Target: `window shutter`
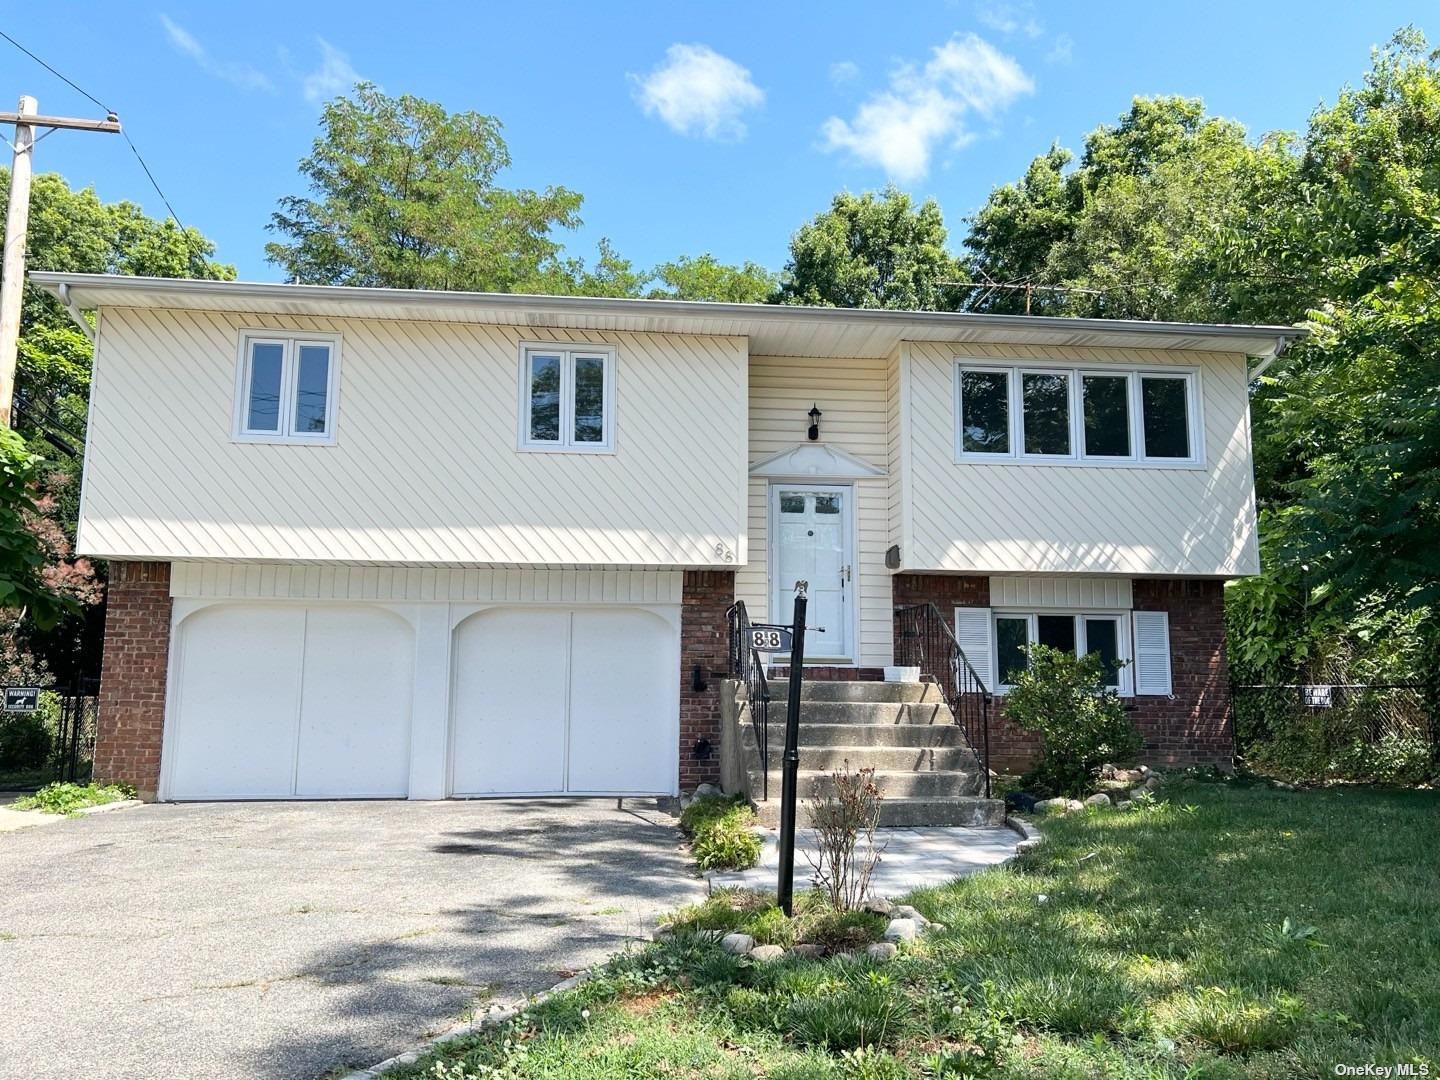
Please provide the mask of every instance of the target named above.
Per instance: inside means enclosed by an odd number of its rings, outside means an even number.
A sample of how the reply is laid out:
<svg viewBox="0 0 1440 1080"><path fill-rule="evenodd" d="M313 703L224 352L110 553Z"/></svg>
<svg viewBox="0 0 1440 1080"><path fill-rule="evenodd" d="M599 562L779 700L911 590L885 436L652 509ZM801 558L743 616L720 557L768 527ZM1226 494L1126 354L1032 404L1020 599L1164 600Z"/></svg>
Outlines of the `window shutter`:
<svg viewBox="0 0 1440 1080"><path fill-rule="evenodd" d="M1170 645L1168 627L1168 613L1163 611L1137 611L1132 612L1135 645L1134 658L1135 693L1139 695L1168 696L1172 691Z"/></svg>
<svg viewBox="0 0 1440 1080"><path fill-rule="evenodd" d="M987 690L992 690L993 649L993 624L990 607L956 607L955 612L955 625L956 637L960 648Z"/></svg>

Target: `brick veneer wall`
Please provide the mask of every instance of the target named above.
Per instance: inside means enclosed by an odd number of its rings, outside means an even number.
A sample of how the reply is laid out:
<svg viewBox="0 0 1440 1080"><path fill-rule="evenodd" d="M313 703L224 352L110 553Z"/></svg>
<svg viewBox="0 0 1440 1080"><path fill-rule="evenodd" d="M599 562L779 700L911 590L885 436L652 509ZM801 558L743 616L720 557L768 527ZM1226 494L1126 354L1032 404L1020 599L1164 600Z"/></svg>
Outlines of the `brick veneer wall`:
<svg viewBox="0 0 1440 1080"><path fill-rule="evenodd" d="M681 789L688 792L701 783L718 783L720 779L720 681L729 669L729 647L726 611L734 601L735 575L733 571L686 571L683 580L681 627L681 669L679 775ZM694 669L698 665L702 668L706 690L694 690ZM697 747L702 741L708 745L708 756L696 757Z"/></svg>
<svg viewBox="0 0 1440 1080"><path fill-rule="evenodd" d="M1141 757L1151 764L1178 765L1213 764L1228 768L1233 761L1233 736L1223 614L1223 582L1204 579L1133 580L1133 610L1165 610L1169 615L1173 696L1167 697L1140 696L1124 699L1145 741ZM932 601L948 619L956 606L990 606L988 576L900 574L891 579L896 608ZM1020 730L1004 716L1003 699L998 699L991 720L991 767L998 771L1022 771L1040 751L1040 736Z"/></svg>
<svg viewBox="0 0 1440 1080"><path fill-rule="evenodd" d="M169 562L110 562L106 600L104 646L96 737L94 774L97 781L126 783L134 786L142 798L153 799L158 785L165 704L171 610Z"/></svg>

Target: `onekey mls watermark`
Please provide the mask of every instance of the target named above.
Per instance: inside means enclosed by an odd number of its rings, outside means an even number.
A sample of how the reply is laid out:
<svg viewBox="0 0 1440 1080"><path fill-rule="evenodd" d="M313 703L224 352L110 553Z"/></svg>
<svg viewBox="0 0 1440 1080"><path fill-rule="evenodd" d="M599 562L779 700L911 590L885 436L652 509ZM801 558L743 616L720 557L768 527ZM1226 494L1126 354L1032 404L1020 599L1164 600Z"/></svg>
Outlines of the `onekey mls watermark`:
<svg viewBox="0 0 1440 1080"><path fill-rule="evenodd" d="M1394 1078L1425 1077L1433 1076L1430 1064L1410 1062L1383 1065L1374 1063L1353 1064L1347 1063L1338 1063L1333 1068L1333 1075L1340 1077L1367 1077L1396 1079Z"/></svg>

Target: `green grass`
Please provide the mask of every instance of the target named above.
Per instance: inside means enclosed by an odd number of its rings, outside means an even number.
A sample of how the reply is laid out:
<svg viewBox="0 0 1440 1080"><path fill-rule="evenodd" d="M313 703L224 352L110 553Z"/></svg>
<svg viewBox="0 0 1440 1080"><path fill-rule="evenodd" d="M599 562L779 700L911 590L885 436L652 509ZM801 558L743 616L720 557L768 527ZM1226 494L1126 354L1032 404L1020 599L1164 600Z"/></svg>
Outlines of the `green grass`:
<svg viewBox="0 0 1440 1080"><path fill-rule="evenodd" d="M892 1077L1125 1078L1208 1080L1332 1076L1336 1064L1440 1064L1440 842L1440 793L1346 789L1287 793L1265 787L1174 781L1154 803L1131 811L1094 811L1046 821L1047 841L1016 865L915 894L917 908L948 927L886 965L844 957L763 965L735 959L695 933L624 954L578 990L555 996L504 1028L449 1044L398 1076L456 1080L493 1076L574 1078L647 1077L888 1078ZM710 903L680 914L684 925L725 929L775 922L764 906Z"/></svg>
<svg viewBox="0 0 1440 1080"><path fill-rule="evenodd" d="M743 797L706 796L695 799L684 811L680 820L681 828L691 839L691 852L700 871L749 869L758 862L764 845L761 837L751 830L756 820L755 812Z"/></svg>
<svg viewBox="0 0 1440 1080"><path fill-rule="evenodd" d="M13 805L15 809L22 810L33 809L49 813L72 815L84 808L135 798L135 790L127 785L107 785L64 783L53 783L42 788L33 795L17 800Z"/></svg>

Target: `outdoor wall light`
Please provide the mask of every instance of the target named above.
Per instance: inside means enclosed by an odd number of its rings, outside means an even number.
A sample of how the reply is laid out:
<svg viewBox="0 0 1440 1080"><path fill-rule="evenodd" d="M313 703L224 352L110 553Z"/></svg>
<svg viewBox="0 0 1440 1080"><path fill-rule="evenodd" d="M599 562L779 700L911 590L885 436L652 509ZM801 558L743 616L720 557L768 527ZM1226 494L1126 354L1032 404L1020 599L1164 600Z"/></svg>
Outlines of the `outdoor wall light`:
<svg viewBox="0 0 1440 1080"><path fill-rule="evenodd" d="M810 441L817 441L819 438L819 423L822 413L817 404L812 406L808 413L810 420L810 424L807 435Z"/></svg>

